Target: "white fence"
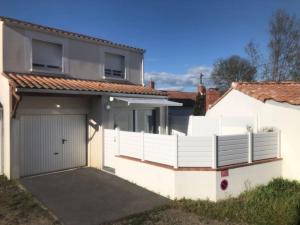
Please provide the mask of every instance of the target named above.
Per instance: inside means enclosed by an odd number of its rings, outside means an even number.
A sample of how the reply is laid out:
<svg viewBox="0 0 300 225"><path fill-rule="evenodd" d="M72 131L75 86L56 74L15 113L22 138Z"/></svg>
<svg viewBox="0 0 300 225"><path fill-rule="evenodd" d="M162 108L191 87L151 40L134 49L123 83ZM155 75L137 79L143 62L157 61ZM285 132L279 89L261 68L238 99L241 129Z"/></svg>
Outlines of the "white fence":
<svg viewBox="0 0 300 225"><path fill-rule="evenodd" d="M274 158L278 156L279 156L280 152L279 153L280 138L278 133L272 132L268 132L270 133L265 133L253 134L253 160L259 160L267 158Z"/></svg>
<svg viewBox="0 0 300 225"><path fill-rule="evenodd" d="M248 143L249 143L248 139L248 135L227 135L225 136L218 136L217 141L217 152L218 166L222 166L240 163L247 162L248 162Z"/></svg>
<svg viewBox="0 0 300 225"><path fill-rule="evenodd" d="M110 151L117 155L125 156L167 165L175 167L210 167L215 168L234 164L251 162L257 160L273 158L280 156L280 133L276 132L239 135L209 136L189 136L167 135L152 134L140 132L130 132L115 130L109 130L105 129L104 134L104 154L109 154ZM104 159L111 160L110 158L104 157Z"/></svg>

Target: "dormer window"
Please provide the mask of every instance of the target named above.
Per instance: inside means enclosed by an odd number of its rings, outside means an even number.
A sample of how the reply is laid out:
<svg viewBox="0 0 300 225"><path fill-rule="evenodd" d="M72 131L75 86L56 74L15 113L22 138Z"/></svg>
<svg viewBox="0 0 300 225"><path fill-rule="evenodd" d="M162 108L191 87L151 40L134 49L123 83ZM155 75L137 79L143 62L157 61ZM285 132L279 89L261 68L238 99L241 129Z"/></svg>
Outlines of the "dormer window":
<svg viewBox="0 0 300 225"><path fill-rule="evenodd" d="M60 44L53 43L36 40L32 40L32 69L35 70L50 72L62 72L62 45Z"/></svg>
<svg viewBox="0 0 300 225"><path fill-rule="evenodd" d="M112 78L119 78L124 79L125 75L125 57L121 55L113 54L109 53L105 53L105 77Z"/></svg>

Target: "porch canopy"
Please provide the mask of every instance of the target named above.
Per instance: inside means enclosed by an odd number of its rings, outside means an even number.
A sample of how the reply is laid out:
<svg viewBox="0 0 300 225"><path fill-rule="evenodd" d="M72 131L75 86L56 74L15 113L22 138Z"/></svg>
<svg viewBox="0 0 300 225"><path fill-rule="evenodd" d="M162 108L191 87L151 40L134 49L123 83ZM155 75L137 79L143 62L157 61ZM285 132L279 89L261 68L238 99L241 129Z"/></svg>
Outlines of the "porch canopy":
<svg viewBox="0 0 300 225"><path fill-rule="evenodd" d="M182 103L174 102L175 101L170 101L164 98L144 98L136 97L138 98L120 97L114 97L112 98L121 101L126 102L129 104L127 105L138 104L156 106L182 106Z"/></svg>

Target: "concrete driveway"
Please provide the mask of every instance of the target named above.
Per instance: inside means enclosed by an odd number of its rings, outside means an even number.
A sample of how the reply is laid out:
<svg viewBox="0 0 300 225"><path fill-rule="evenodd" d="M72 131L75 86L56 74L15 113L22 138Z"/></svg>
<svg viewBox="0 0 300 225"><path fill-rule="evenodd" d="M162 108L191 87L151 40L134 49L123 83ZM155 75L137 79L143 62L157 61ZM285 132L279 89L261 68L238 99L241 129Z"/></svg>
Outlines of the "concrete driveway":
<svg viewBox="0 0 300 225"><path fill-rule="evenodd" d="M69 171L25 178L21 179L21 183L38 199L44 204L66 225L88 225L101 224L105 222L112 221L134 214L142 212L168 203L167 199L119 178L92 168L82 168Z"/></svg>

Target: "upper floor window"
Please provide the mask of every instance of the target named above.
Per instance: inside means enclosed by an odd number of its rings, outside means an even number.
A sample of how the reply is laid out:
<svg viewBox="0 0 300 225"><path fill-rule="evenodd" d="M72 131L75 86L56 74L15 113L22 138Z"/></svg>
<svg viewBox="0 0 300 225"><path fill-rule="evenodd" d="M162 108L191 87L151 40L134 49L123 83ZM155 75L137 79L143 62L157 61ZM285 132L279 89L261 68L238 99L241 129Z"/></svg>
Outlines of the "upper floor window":
<svg viewBox="0 0 300 225"><path fill-rule="evenodd" d="M125 72L125 65L124 60L125 62L124 56L119 55L115 54L105 53L105 77L120 78L124 78Z"/></svg>
<svg viewBox="0 0 300 225"><path fill-rule="evenodd" d="M53 43L36 40L32 40L32 69L37 70L41 70L49 72L62 72L62 45Z"/></svg>

